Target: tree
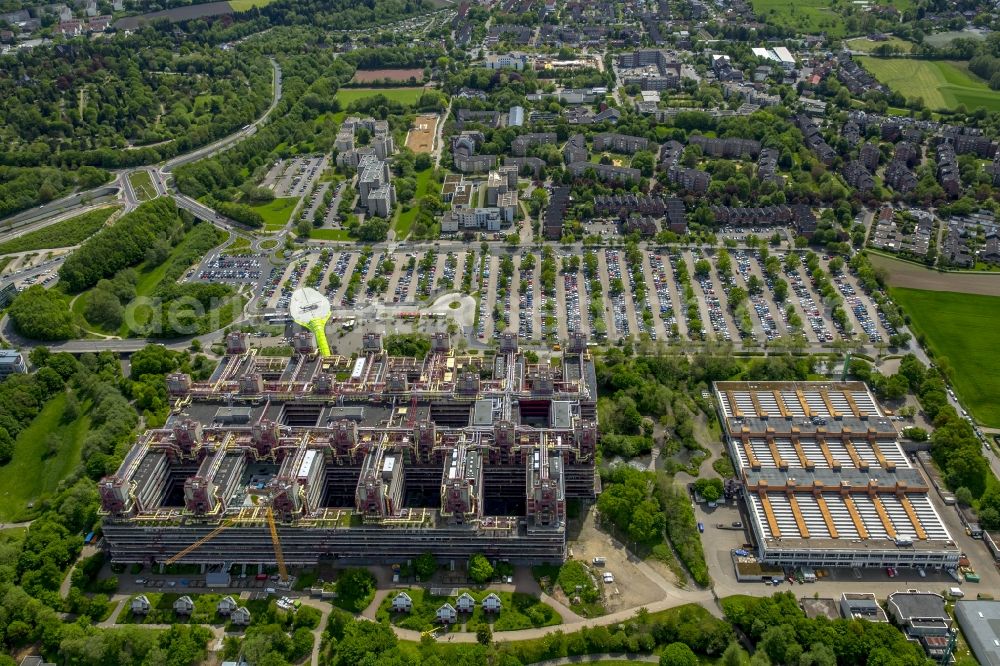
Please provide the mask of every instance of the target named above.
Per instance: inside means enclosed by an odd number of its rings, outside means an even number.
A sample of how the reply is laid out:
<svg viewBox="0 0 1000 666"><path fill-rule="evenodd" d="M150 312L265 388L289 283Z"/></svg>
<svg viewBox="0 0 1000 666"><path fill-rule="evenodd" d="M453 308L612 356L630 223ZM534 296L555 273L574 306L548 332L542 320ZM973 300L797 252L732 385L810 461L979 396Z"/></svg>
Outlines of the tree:
<svg viewBox="0 0 1000 666"><path fill-rule="evenodd" d="M437 570L438 566L436 559L432 553L426 552L417 557L414 561L414 569L418 577L422 580L429 580Z"/></svg>
<svg viewBox="0 0 1000 666"><path fill-rule="evenodd" d="M84 315L87 320L108 330L116 330L121 324L124 317L124 309L118 298L108 290L96 288L88 295Z"/></svg>
<svg viewBox="0 0 1000 666"><path fill-rule="evenodd" d="M337 599L344 607L358 612L365 607L368 596L374 591L375 585L374 576L366 569L355 568L343 570L336 584Z"/></svg>
<svg viewBox="0 0 1000 666"><path fill-rule="evenodd" d="M468 570L469 576L474 582L482 584L487 582L493 578L494 568L489 561L484 555L477 553L470 558L468 565Z"/></svg>
<svg viewBox="0 0 1000 666"><path fill-rule="evenodd" d="M389 224L386 220L377 217L368 219L356 229L356 234L359 240L366 242L381 242L386 240L388 236Z"/></svg>
<svg viewBox="0 0 1000 666"><path fill-rule="evenodd" d="M75 337L76 327L73 322L73 317L64 299L54 290L49 290L40 285L34 285L17 295L9 309L9 313L18 331L28 338L39 340L61 340Z"/></svg>
<svg viewBox="0 0 1000 666"><path fill-rule="evenodd" d="M660 666L698 666L699 662L698 658L687 644L677 642L669 644L664 648L659 661Z"/></svg>
<svg viewBox="0 0 1000 666"><path fill-rule="evenodd" d="M782 664L788 664L795 663L802 654L802 649L797 641L794 626L787 624L770 626L763 634L757 648L766 654L773 663Z"/></svg>
<svg viewBox="0 0 1000 666"><path fill-rule="evenodd" d="M487 624L481 624L476 631L477 642L484 646L488 646L492 643L493 637L491 627Z"/></svg>
<svg viewBox="0 0 1000 666"><path fill-rule="evenodd" d="M749 663L749 655L740 647L739 643L734 641L728 645L722 656L722 666L747 666Z"/></svg>

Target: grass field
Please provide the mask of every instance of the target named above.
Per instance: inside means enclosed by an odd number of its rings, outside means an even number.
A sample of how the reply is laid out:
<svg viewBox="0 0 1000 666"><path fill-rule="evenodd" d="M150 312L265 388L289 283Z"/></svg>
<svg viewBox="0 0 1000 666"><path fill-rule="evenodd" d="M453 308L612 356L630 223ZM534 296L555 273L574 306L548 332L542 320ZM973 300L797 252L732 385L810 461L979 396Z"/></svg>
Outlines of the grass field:
<svg viewBox="0 0 1000 666"><path fill-rule="evenodd" d="M391 101L396 101L405 105L413 105L425 90L419 87L402 87L400 88L342 88L336 93L336 97L344 107L357 100L381 94Z"/></svg>
<svg viewBox="0 0 1000 666"><path fill-rule="evenodd" d="M130 174L129 179L132 187L140 201L145 201L153 199L157 196L156 190L152 182L150 174L146 171L137 171Z"/></svg>
<svg viewBox="0 0 1000 666"><path fill-rule="evenodd" d="M60 394L50 400L27 428L20 433L16 440L13 458L8 464L0 468L0 520L7 522L16 522L28 516L28 503L37 502L55 491L58 485L79 463L84 439L88 431L90 419L88 415L89 403L81 404L78 418L67 423L62 420L67 402L67 394Z"/></svg>
<svg viewBox="0 0 1000 666"><path fill-rule="evenodd" d="M886 40L880 41L876 41L863 37L845 40L845 45L852 50L868 53L874 52L880 45L888 45L895 46L901 53L908 53L912 51L913 43L896 37L890 37Z"/></svg>
<svg viewBox="0 0 1000 666"><path fill-rule="evenodd" d="M285 197L283 198L276 198L270 202L250 205L252 208L261 214L264 219L264 231L280 231L287 223L295 208L299 201L299 197Z"/></svg>
<svg viewBox="0 0 1000 666"><path fill-rule="evenodd" d="M6 242L0 245L0 255L36 250L67 247L79 244L99 230L107 220L120 207L112 206L91 211L42 228Z"/></svg>
<svg viewBox="0 0 1000 666"><path fill-rule="evenodd" d="M831 38L839 38L845 36L846 28L843 17L830 7L830 0L752 0L752 5L755 12L769 23L796 28L798 32L814 34L824 32Z"/></svg>
<svg viewBox="0 0 1000 666"><path fill-rule="evenodd" d="M909 99L920 97L928 108L935 109L951 110L961 104L965 105L970 112L981 107L991 111L1000 110L1000 93L994 91L967 70L966 64L950 61L936 61L896 58L879 58L861 55L857 60L880 81Z"/></svg>
<svg viewBox="0 0 1000 666"><path fill-rule="evenodd" d="M902 288L891 288L891 295L909 317L914 334L923 338L938 360L946 357L952 369L951 375L956 390L963 403L977 420L990 427L1000 427L1000 357L995 353L1000 346L1000 329L995 325L1000 318L1000 297L951 292L931 291Z"/></svg>
<svg viewBox="0 0 1000 666"><path fill-rule="evenodd" d="M229 0L228 3L234 11L238 12L245 11L257 7L262 7L270 4L272 0Z"/></svg>

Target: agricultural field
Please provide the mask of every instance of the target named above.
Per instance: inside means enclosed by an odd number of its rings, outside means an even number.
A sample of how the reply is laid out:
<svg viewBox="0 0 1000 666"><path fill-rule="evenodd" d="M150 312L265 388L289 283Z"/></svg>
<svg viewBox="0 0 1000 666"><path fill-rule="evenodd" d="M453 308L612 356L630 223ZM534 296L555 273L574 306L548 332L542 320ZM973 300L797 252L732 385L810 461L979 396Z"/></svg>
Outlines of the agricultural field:
<svg viewBox="0 0 1000 666"><path fill-rule="evenodd" d="M1000 393L1000 359L995 352L1000 345L1000 330L996 326L1000 313L1000 297L952 292L930 291L905 288L892 288L889 292L910 318L912 331L934 352L938 364L946 359L951 368L950 374L959 397L977 420L990 427L1000 427L1000 403L995 399Z"/></svg>
<svg viewBox="0 0 1000 666"><path fill-rule="evenodd" d="M147 171L141 170L129 175L130 183L139 201L146 201L155 198L157 194L150 175Z"/></svg>
<svg viewBox="0 0 1000 666"><path fill-rule="evenodd" d="M52 248L68 247L79 244L99 230L106 222L110 216L119 209L115 206L110 206L88 212L51 225L0 244L0 255Z"/></svg>
<svg viewBox="0 0 1000 666"><path fill-rule="evenodd" d="M285 197L283 198L278 198L266 203L250 205L252 208L262 215L264 219L264 231L280 231L287 223L299 201L299 197Z"/></svg>
<svg viewBox="0 0 1000 666"><path fill-rule="evenodd" d="M342 88L337 91L336 97L344 107L357 100L378 95L383 95L388 99L406 105L413 105L424 92L424 88L416 87L405 87L401 88Z"/></svg>
<svg viewBox="0 0 1000 666"><path fill-rule="evenodd" d="M926 106L931 109L950 110L961 104L965 105L970 112L981 107L991 111L1000 110L1000 93L992 90L983 82L968 71L966 64L952 61L939 61L861 56L857 60L881 82L908 98L922 98Z"/></svg>
<svg viewBox="0 0 1000 666"><path fill-rule="evenodd" d="M19 434L15 444L14 455L10 462L0 468L0 521L15 522L25 518L25 512L29 504L34 503L55 492L59 484L79 463L83 445L90 423L88 402L77 406L77 417L66 420L69 394L63 394L55 397L46 404L28 427Z"/></svg>

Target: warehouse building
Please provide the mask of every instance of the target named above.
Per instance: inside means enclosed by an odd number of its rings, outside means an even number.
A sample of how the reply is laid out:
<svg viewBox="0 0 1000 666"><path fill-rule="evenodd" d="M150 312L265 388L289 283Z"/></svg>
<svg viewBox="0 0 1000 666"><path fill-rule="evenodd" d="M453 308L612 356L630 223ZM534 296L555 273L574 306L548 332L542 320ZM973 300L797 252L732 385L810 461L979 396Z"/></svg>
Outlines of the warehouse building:
<svg viewBox="0 0 1000 666"><path fill-rule="evenodd" d="M780 566L863 566L956 567L960 553L930 499L928 484L902 451L892 421L882 414L872 394L862 382L718 382L715 386L721 421L725 426L726 439L742 485L760 560Z"/></svg>
<svg viewBox="0 0 1000 666"><path fill-rule="evenodd" d="M516 335L504 334L495 356L464 356L452 351L447 334L434 334L430 355L423 359L390 357L382 348L379 334L365 334L363 352L355 357L316 356L314 345L298 344L293 358L264 358L248 347L241 333L227 339L228 352L211 379L199 383L180 373L166 379L175 407L165 426L142 434L116 473L99 482L104 543L113 562L161 563L198 543L178 561L206 565L228 562L270 565L277 561L268 523L273 515L285 562L305 566L323 559L394 563L429 551L442 559L462 559L479 552L514 562L561 562L566 556L566 501L595 497L594 457L597 441L595 374L584 336L573 336L560 367L529 362L520 352Z"/></svg>

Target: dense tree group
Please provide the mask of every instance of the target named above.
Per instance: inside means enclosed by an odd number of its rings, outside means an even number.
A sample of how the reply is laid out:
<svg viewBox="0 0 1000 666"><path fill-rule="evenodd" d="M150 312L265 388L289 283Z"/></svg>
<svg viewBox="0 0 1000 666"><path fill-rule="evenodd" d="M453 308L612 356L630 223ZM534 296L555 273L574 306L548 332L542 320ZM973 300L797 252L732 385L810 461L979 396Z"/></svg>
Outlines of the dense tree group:
<svg viewBox="0 0 1000 666"><path fill-rule="evenodd" d="M77 292L95 285L100 279L110 277L122 269L136 265L144 259L148 250L158 242L169 237L181 227L181 220L173 200L165 196L143 204L132 212L124 216L114 225L104 229L89 239L65 261L59 271L60 279L70 291Z"/></svg>

